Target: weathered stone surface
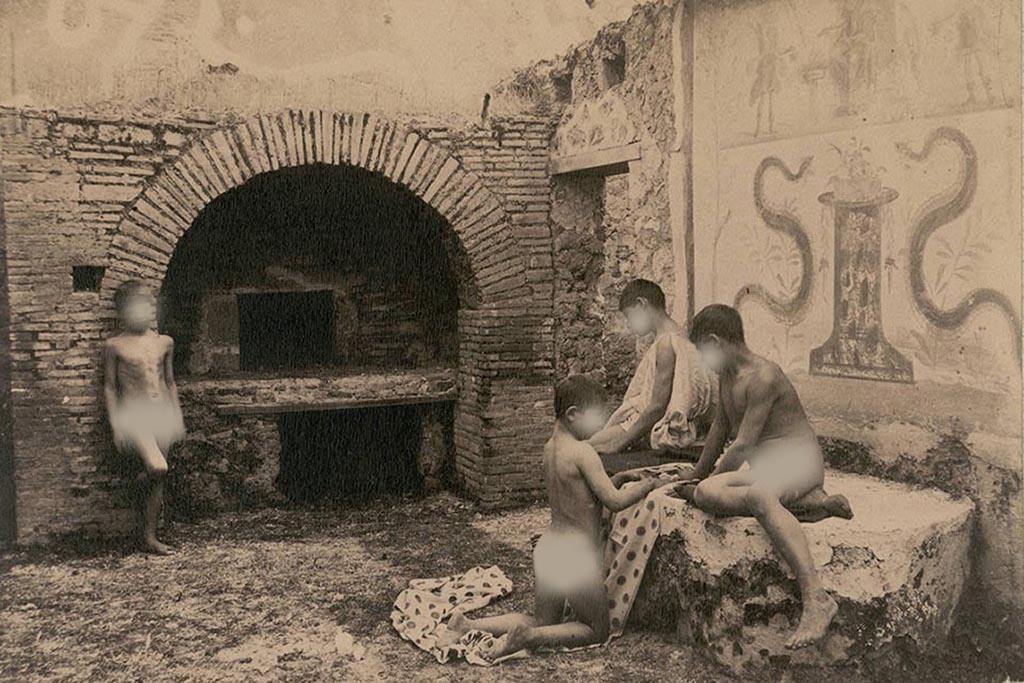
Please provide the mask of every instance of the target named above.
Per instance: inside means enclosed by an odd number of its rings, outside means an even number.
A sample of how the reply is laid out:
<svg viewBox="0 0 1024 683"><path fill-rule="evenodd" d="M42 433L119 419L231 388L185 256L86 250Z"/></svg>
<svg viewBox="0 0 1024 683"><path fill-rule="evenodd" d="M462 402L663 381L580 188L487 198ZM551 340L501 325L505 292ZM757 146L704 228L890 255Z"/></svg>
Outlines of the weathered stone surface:
<svg viewBox="0 0 1024 683"><path fill-rule="evenodd" d="M803 526L824 586L839 601L839 612L827 637L818 646L792 652L783 646L799 620L800 603L795 579L754 519L741 518L715 519L676 499L666 498L663 527L631 619L640 624L674 604L678 637L704 647L713 658L737 672L779 664L863 664L885 656L888 651L927 653L944 642L969 571L968 551L973 507L969 500L956 500L943 493L860 476L829 472L827 490L847 495L855 511L854 520L831 519Z"/></svg>

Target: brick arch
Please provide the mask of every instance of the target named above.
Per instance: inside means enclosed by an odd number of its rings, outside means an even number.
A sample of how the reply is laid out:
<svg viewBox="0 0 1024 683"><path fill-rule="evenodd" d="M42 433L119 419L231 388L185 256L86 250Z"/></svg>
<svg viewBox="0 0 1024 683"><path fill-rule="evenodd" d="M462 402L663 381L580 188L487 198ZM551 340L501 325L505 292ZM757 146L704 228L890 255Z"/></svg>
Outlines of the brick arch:
<svg viewBox="0 0 1024 683"><path fill-rule="evenodd" d="M282 168L313 164L349 165L379 174L406 188L439 213L448 222L466 253L473 280L472 287L480 299L469 304L484 309L502 308L506 302L529 296L526 274L526 260L512 232L508 217L496 195L444 149L397 123L371 114L289 110L274 114L260 115L214 128L192 142L181 155L159 173L124 212L108 248L108 273L102 285L107 294L100 301L111 302L110 292L117 284L133 277L161 283L179 238L189 229L201 210L222 194L258 175Z"/></svg>
<svg viewBox="0 0 1024 683"><path fill-rule="evenodd" d="M314 164L348 165L379 174L408 189L445 218L464 251L478 301L464 301L459 312L458 397L454 416L455 472L462 488L486 505L495 506L538 494L541 481L536 476L544 433L536 427L548 419L552 403L551 370L553 351L549 296L533 290L527 276L527 259L513 233L511 221L497 195L444 149L398 123L369 114L290 110L229 123L207 130L158 173L125 210L109 244L98 317L110 321L114 316L112 290L127 279L142 279L160 285L178 242L206 205L257 175L283 168Z"/></svg>

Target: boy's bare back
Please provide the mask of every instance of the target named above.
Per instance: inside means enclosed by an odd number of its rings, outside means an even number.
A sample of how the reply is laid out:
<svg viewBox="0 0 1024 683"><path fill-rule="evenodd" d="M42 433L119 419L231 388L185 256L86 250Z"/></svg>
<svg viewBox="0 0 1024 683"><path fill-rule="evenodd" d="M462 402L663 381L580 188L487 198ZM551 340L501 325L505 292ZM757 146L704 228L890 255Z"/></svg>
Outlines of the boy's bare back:
<svg viewBox="0 0 1024 683"><path fill-rule="evenodd" d="M794 387L778 365L762 357L754 355L752 363L735 374L722 373L720 377L720 393L723 411L728 423L728 437L734 440L740 436L740 428L748 411L764 411L766 415L758 435L749 435L753 444L759 444L769 440L814 437L814 433Z"/></svg>
<svg viewBox="0 0 1024 683"><path fill-rule="evenodd" d="M581 470L581 460L590 457L599 460L597 453L587 442L577 440L568 434L556 432L544 446L543 463L547 492L552 518L551 529L584 532L590 539L597 540L600 534L602 505L588 484Z"/></svg>

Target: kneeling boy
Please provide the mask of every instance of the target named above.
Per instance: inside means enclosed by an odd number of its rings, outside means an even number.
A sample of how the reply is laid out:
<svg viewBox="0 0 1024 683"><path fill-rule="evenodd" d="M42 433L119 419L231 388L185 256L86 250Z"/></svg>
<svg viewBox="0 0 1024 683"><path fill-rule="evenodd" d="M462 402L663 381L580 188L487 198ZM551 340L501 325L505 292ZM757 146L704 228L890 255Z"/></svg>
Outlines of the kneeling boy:
<svg viewBox="0 0 1024 683"><path fill-rule="evenodd" d="M541 647L574 647L602 643L608 639L610 629L603 560L602 506L614 511L620 511L642 500L650 492L667 482L652 479L620 485L626 478L609 479L598 455L586 440L601 428L606 419L605 394L600 384L578 375L567 378L556 386L555 404L556 420L552 436L544 447L543 466L551 514L550 526L537 543L534 552L536 607L534 617L517 613L472 620L455 611L448 624L448 629L458 634L477 629L497 636L486 655L493 659L527 648ZM566 601L574 611L577 621L562 623Z"/></svg>
<svg viewBox="0 0 1024 683"><path fill-rule="evenodd" d="M719 375L721 401L695 474L703 480L693 492L693 501L700 509L722 516L755 516L797 578L803 605L799 626L787 644L792 650L809 645L823 638L838 609L834 599L826 592L815 569L807 541L798 519L786 508L816 492L822 496L824 465L818 441L792 384L776 364L752 352L745 343L741 318L734 308L723 305L709 305L694 318L689 335L706 365ZM728 438L733 442L722 452ZM739 470L747 462L750 469Z"/></svg>

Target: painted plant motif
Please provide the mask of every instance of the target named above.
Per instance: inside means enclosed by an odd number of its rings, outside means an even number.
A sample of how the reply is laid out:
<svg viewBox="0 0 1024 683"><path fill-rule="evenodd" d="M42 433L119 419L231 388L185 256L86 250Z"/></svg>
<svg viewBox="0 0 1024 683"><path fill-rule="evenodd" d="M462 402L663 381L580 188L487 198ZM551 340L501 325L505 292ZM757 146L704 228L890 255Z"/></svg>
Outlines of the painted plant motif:
<svg viewBox="0 0 1024 683"><path fill-rule="evenodd" d="M781 233L774 232L765 237L757 225L748 225L745 230L746 261L752 264L758 277L772 293L782 299L791 299L797 295L801 280L801 257L795 242ZM786 370L806 367L806 356L801 347L802 333L794 330L794 324L784 321L781 335L771 335L770 357ZM792 210L793 201L783 203L787 210Z"/></svg>
<svg viewBox="0 0 1024 683"><path fill-rule="evenodd" d="M776 206L769 205L764 198L764 176L771 169L779 170L787 181L797 182L805 176L812 162L810 157L804 159L796 173L792 172L783 161L776 157L767 157L759 164L754 177L754 200L757 211L763 222L773 230L774 240L770 240L766 250L763 237L753 234L747 244L754 250L752 256L755 263L771 264L773 268L766 273L783 288L783 297L773 296L764 284L747 284L735 294L734 304L737 308L748 299L756 299L766 306L776 317L790 325L797 323L804 315L811 292L814 272L810 242L806 232L794 211L792 201ZM800 274L794 278L784 279L782 264L791 260L799 261Z"/></svg>
<svg viewBox="0 0 1024 683"><path fill-rule="evenodd" d="M846 202L869 201L878 196L882 190L882 175L886 169L873 163L870 159L871 149L854 136L846 147L829 145L839 155L840 161L830 177L828 183L837 200Z"/></svg>
<svg viewBox="0 0 1024 683"><path fill-rule="evenodd" d="M972 203L977 187L978 165L976 149L963 132L951 127L940 127L929 135L920 151L914 151L904 143L897 143L897 149L913 161L926 161L939 145L952 145L960 152L960 163L958 176L954 185L926 202L917 212L912 224L909 252L910 285L915 304L931 324L942 330L952 330L961 327L977 308L984 305L994 306L1002 312L1009 322L1017 362L1021 361L1020 319L1012 303L1005 294L989 288L978 288L971 291L956 305L949 306L944 298L953 279L970 279L983 252L980 246L970 241L970 232L965 233L965 245L956 248L947 240L935 237L940 248L939 257L944 259L936 272L935 282L930 287L924 272L924 255L929 242L939 229L964 215Z"/></svg>

